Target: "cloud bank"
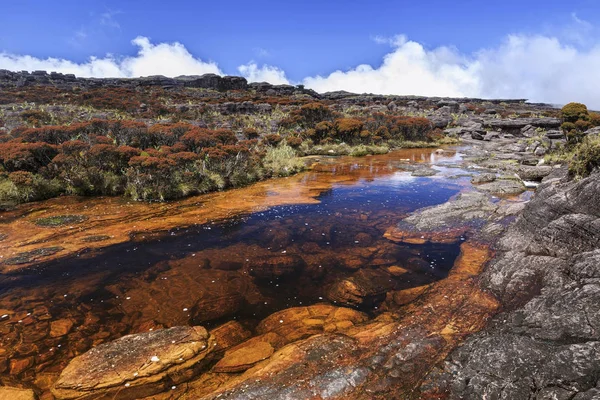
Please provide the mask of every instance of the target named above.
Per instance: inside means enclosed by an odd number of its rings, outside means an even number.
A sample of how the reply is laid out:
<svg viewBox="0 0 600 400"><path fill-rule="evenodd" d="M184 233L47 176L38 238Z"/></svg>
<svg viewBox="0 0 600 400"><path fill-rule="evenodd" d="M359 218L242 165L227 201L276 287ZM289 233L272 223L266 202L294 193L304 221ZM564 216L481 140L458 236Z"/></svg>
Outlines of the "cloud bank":
<svg viewBox="0 0 600 400"><path fill-rule="evenodd" d="M550 35L509 35L500 45L470 54L461 53L457 48L444 46L430 49L401 35L391 38L375 37L373 41L390 46L390 50L383 58L379 66L359 65L348 70L336 71L324 76L305 77L301 82L290 82L283 70L271 65L259 65L253 61L239 67L237 72L251 81L266 81L274 84L301 83L320 92L342 90L361 93L406 94L437 96L500 98L526 98L533 101L561 104L571 101L582 102L600 110L600 80L596 78L600 67L600 45L575 46ZM202 60L193 56L180 42L153 44L147 37L138 37L131 42L138 50L136 55L125 57L108 55L103 58L90 58L87 62L79 63L57 58L41 59L29 56L0 53L0 69L19 70L43 70L70 73L84 77L132 77L154 75L172 76L212 73L223 75L224 71L215 62Z"/></svg>

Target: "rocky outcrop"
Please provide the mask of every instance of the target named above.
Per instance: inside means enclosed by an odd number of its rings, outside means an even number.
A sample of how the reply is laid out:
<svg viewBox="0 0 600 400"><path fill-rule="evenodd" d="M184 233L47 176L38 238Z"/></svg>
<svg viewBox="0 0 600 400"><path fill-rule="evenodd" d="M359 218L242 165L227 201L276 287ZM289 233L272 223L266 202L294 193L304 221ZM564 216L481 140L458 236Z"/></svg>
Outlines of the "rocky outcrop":
<svg viewBox="0 0 600 400"><path fill-rule="evenodd" d="M170 386L190 379L196 374L215 345L214 337L201 327L177 327L169 329L159 330L138 334L125 336L115 341L97 346L83 355L75 357L63 371L51 391L57 399L136 399L163 391Z"/></svg>
<svg viewBox="0 0 600 400"><path fill-rule="evenodd" d="M590 399L599 397L598 378L600 371L600 201L600 172L580 181L566 181L555 172L543 181L536 195L516 222L501 239L498 245L499 254L482 275L482 285L500 299L506 311L495 317L488 328L472 337L446 361L442 369L432 374L423 388L432 393L451 392L451 398L472 399L488 398L509 399Z"/></svg>

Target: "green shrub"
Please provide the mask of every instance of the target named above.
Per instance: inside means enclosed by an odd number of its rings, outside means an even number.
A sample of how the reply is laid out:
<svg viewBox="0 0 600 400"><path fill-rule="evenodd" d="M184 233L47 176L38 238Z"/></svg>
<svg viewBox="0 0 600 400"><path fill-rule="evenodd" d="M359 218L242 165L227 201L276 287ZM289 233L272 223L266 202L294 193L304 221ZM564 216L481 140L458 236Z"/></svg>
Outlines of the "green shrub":
<svg viewBox="0 0 600 400"><path fill-rule="evenodd" d="M589 116L588 110L586 105L579 103L572 102L564 106L561 110L561 119L565 122L572 122L574 123L579 120L588 120Z"/></svg>
<svg viewBox="0 0 600 400"><path fill-rule="evenodd" d="M291 147L286 144L284 144L277 147L268 149L264 161L264 166L268 173L274 176L288 176L298 172L304 169L304 163L297 158L296 151Z"/></svg>
<svg viewBox="0 0 600 400"><path fill-rule="evenodd" d="M590 174L596 168L600 167L600 136L596 135L589 135L582 140L573 150L573 153L569 167L570 174L579 177L584 177Z"/></svg>

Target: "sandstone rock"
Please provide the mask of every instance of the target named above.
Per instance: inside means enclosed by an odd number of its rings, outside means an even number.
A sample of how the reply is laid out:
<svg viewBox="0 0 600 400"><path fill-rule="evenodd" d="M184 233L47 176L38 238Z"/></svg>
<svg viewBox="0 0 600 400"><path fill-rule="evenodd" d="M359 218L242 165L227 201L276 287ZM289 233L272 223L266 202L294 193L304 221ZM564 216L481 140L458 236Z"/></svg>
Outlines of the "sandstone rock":
<svg viewBox="0 0 600 400"><path fill-rule="evenodd" d="M275 333L289 342L325 332L332 332L343 331L355 325L367 321L368 317L366 314L352 309L334 306L326 304L317 304L309 307L296 307L280 311L271 315L260 322L256 329L259 334Z"/></svg>
<svg viewBox="0 0 600 400"><path fill-rule="evenodd" d="M374 306L382 302L385 298L385 294L393 288L394 284L390 274L386 271L378 270L368 270L362 269L350 277L342 280L333 285L327 294L327 298L331 301L335 303L353 307L370 306Z"/></svg>
<svg viewBox="0 0 600 400"><path fill-rule="evenodd" d="M247 339L251 336L251 332L246 329L238 321L230 321L213 329L209 332L214 338L216 345L213 351L220 351L228 349L239 344Z"/></svg>
<svg viewBox="0 0 600 400"><path fill-rule="evenodd" d="M59 319L61 320L52 321L50 324L50 337L60 337L65 335L70 332L74 324L74 321L70 319Z"/></svg>
<svg viewBox="0 0 600 400"><path fill-rule="evenodd" d="M268 257L258 261L251 266L250 270L250 274L255 277L262 279L270 279L283 277L293 275L299 273L305 266L305 262L300 256L294 255L277 255Z"/></svg>
<svg viewBox="0 0 600 400"><path fill-rule="evenodd" d="M244 343L226 352L225 356L213 367L213 372L224 372L228 373L245 371L257 363L268 358L274 353L275 349L268 340L253 340Z"/></svg>
<svg viewBox="0 0 600 400"><path fill-rule="evenodd" d="M125 336L115 341L100 345L82 355L75 357L63 371L52 389L53 394L59 399L98 398L104 396L122 399L135 399L163 391L166 380L177 380L182 372L188 372L198 367L215 346L214 339L203 327L176 327L150 332Z"/></svg>
<svg viewBox="0 0 600 400"><path fill-rule="evenodd" d="M10 375L18 375L30 368L34 365L34 357L30 356L31 357L22 358L18 359L14 358L10 360Z"/></svg>
<svg viewBox="0 0 600 400"><path fill-rule="evenodd" d="M30 389L23 389L4 386L0 386L0 400L37 400L37 396L36 396L34 391Z"/></svg>

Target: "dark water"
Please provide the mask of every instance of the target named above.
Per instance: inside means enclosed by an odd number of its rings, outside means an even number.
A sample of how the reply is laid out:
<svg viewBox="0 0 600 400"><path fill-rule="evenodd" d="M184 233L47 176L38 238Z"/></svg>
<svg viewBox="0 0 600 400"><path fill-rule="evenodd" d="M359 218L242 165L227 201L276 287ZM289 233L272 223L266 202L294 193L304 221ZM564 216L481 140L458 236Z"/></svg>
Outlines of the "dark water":
<svg viewBox="0 0 600 400"><path fill-rule="evenodd" d="M69 359L95 345L130 333L183 324L199 324L210 327L232 319L240 320L250 327L272 312L286 308L328 301L328 291L337 282L363 272L384 274L392 291L423 285L445 277L459 253L459 244L402 245L383 239L385 230L416 209L445 202L460 190L460 181L440 177L415 178L406 172L399 171L383 176L376 175L347 184L337 184L319 196L320 204L275 207L263 212L239 216L234 219L183 229L174 229L166 234L139 238L131 242L112 246L96 252L53 261L21 273L0 278L0 309L16 312L9 325L0 323L1 345L12 358L33 357L33 366L19 374L20 380L33 380L38 372L59 372ZM52 321L66 320L72 325L66 334L52 333ZM356 307L373 314L380 312L381 301L375 303L367 302ZM289 265L290 269L273 273L266 266ZM403 268L407 272L401 275L388 273L391 266Z"/></svg>

